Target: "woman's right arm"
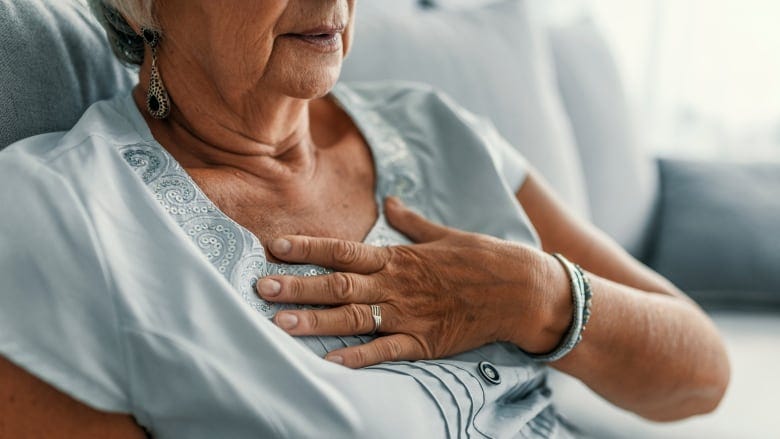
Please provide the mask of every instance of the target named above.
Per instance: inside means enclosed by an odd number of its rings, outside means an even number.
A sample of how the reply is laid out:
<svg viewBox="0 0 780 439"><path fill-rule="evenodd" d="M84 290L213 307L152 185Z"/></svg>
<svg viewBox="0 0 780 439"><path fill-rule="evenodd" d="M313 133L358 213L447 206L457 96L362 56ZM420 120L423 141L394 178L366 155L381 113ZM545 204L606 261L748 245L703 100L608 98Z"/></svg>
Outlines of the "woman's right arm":
<svg viewBox="0 0 780 439"><path fill-rule="evenodd" d="M105 413L91 408L52 387L0 356L0 438L42 438L75 437L82 439L145 439L145 433L129 415Z"/></svg>
<svg viewBox="0 0 780 439"><path fill-rule="evenodd" d="M63 176L50 158L41 156L40 151L49 150L53 136L43 136L0 152L0 203L4 216L0 224L0 390L0 438L143 438L144 434L130 416L103 413L78 401L86 401L109 410L129 412L131 406L125 390L130 387L125 376L125 361L121 353L121 340L100 244L82 199L70 180Z"/></svg>

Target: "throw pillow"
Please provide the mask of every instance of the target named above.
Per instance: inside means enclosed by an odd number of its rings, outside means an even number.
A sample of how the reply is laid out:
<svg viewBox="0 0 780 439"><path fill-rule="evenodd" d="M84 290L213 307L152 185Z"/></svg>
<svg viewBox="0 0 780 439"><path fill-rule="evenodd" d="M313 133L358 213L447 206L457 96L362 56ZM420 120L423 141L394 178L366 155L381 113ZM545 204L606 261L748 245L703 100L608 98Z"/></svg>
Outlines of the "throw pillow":
<svg viewBox="0 0 780 439"><path fill-rule="evenodd" d="M660 165L662 194L660 203L658 228L652 266L705 306L724 308L767 308L780 309L780 164L745 164L707 163L667 160L662 160Z"/></svg>

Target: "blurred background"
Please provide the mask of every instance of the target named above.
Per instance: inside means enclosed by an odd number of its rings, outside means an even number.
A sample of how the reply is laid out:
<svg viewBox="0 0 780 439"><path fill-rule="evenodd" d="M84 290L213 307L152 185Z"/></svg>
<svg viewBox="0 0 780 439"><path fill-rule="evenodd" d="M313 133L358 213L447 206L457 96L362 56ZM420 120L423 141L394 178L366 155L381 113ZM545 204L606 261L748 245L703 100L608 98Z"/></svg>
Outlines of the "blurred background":
<svg viewBox="0 0 780 439"><path fill-rule="evenodd" d="M535 0L530 2L539 18L554 23L585 17L594 20L613 51L635 114L641 123L646 147L652 152L665 156L736 161L780 161L780 20L780 2L772 0ZM464 7L477 0L454 0Z"/></svg>
<svg viewBox="0 0 780 439"><path fill-rule="evenodd" d="M745 161L780 160L780 28L780 2L772 0L592 0L568 7L590 11L612 46L636 113L643 115L649 148L663 155Z"/></svg>

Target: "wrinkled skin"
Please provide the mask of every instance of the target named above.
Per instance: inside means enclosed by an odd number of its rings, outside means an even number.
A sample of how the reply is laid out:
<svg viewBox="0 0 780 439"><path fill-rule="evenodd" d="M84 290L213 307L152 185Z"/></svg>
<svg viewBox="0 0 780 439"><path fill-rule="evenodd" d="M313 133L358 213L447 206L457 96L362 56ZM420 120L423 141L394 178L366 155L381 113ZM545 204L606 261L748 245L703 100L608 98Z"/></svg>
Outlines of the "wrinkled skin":
<svg viewBox="0 0 780 439"><path fill-rule="evenodd" d="M392 198L386 202L386 212L390 223L419 244L378 248L354 242L300 237L287 237L274 242L271 249L276 257L292 262L310 262L344 271L320 277L271 277L260 280L258 289L262 297L275 302L342 305L331 309L281 312L274 318L280 327L295 335L349 335L369 333L375 328L369 305L378 303L382 310L381 332L387 334L367 344L334 351L326 358L351 367L361 367L385 361L441 358L466 351L495 341L510 341L530 352L544 352L552 350L565 331L571 314L571 301L567 283L554 259L536 249L483 235L463 232L432 223L404 207L399 200ZM559 310L552 316L550 310Z"/></svg>

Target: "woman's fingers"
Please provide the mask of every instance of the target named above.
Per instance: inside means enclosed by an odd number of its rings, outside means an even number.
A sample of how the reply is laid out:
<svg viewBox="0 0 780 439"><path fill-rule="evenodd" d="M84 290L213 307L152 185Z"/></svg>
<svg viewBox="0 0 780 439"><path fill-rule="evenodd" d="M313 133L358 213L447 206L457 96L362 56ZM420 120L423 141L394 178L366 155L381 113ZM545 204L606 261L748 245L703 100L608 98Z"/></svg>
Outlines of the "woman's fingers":
<svg viewBox="0 0 780 439"><path fill-rule="evenodd" d="M287 236L273 240L270 246L270 251L278 258L288 262L313 264L334 269L340 271L369 274L379 271L386 265L390 258L389 249L382 247L376 247L350 241L326 238L318 238L302 236Z"/></svg>
<svg viewBox="0 0 780 439"><path fill-rule="evenodd" d="M388 197L385 201L385 210L388 221L395 228L416 243L424 243L438 240L453 232L450 228L434 223L406 207L398 197Z"/></svg>
<svg viewBox="0 0 780 439"><path fill-rule="evenodd" d="M396 334L377 338L369 343L348 348L337 350L329 353L325 358L330 361L352 368L360 368L388 361L416 360L426 358L425 351L420 343L414 337L404 334Z"/></svg>
<svg viewBox="0 0 780 439"><path fill-rule="evenodd" d="M361 304L350 304L339 307L321 310L281 311L274 318L274 322L291 335L298 336L318 335L325 336L345 336L369 334L374 331L375 325L370 306ZM391 329L388 320L383 318L381 329Z"/></svg>
<svg viewBox="0 0 780 439"><path fill-rule="evenodd" d="M353 303L360 304L379 303L385 300L384 288L377 284L375 280L368 276L357 274L336 272L328 275L303 277L295 276L267 277L260 279L257 284L257 291L260 297L272 302L283 303L322 305L337 305Z"/></svg>

